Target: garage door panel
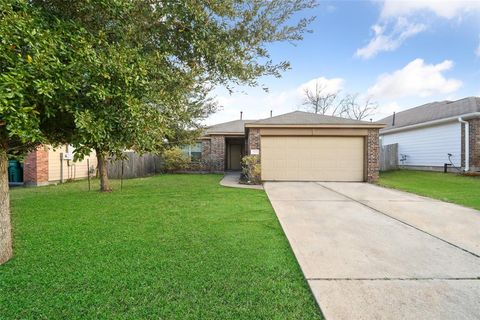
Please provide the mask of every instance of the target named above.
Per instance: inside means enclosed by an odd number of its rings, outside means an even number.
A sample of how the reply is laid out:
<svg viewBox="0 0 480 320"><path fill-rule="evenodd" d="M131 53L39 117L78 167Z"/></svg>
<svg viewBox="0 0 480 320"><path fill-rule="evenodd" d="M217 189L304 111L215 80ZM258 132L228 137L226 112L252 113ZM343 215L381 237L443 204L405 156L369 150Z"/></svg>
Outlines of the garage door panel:
<svg viewBox="0 0 480 320"><path fill-rule="evenodd" d="M364 181L364 137L358 137L265 137L261 136L262 176L262 180L287 180L310 181Z"/></svg>

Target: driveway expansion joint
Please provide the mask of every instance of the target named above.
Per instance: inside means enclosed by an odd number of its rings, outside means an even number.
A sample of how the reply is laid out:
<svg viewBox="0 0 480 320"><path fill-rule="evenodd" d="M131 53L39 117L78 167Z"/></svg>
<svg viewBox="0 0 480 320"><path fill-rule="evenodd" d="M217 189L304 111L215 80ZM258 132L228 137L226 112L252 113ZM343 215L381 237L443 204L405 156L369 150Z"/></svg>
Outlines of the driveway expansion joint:
<svg viewBox="0 0 480 320"><path fill-rule="evenodd" d="M415 226L399 219L392 216L365 203L366 200L358 200L351 197L335 190L324 185L318 182L317 183L318 185L332 192L336 193L362 205L374 211L392 219L412 228L450 245L467 253L476 257L476 258L480 258L480 255L477 254L459 246L439 237L434 235Z"/></svg>

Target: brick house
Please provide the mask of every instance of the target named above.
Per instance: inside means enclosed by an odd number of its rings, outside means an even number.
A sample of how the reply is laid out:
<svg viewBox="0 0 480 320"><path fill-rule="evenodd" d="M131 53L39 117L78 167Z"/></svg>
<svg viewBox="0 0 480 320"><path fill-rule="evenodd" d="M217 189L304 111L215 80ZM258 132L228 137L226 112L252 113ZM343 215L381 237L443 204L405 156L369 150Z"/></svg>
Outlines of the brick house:
<svg viewBox="0 0 480 320"><path fill-rule="evenodd" d="M219 124L208 127L201 139L201 157L207 165L207 170L218 172L241 169L241 158L246 155L257 155L261 158L262 174L262 180L283 181L364 181L373 182L378 179L379 163L379 131L384 125L377 123L366 122L299 111L289 113L261 120L237 120Z"/></svg>
<svg viewBox="0 0 480 320"><path fill-rule="evenodd" d="M423 105L400 112L379 121L388 125L380 131L381 145L398 144L398 158L402 168L422 170L443 170L446 163L460 170L473 172L480 171L480 97L470 97L459 100L435 102Z"/></svg>
<svg viewBox="0 0 480 320"><path fill-rule="evenodd" d="M380 124L296 111L262 120L237 120L219 124L208 127L196 145L184 147L184 151L201 164L195 171L219 172L241 170L241 159L246 155L255 155L261 157L262 180L296 181L365 181L372 182L378 180L379 162L379 129L384 126ZM90 169L96 166L96 158L94 153L80 162L75 162L69 158L73 151L70 146L62 146L54 149L50 146L42 146L26 157L24 164L24 184L29 185L44 185L67 180L87 177L89 168L86 161L89 160Z"/></svg>
<svg viewBox="0 0 480 320"><path fill-rule="evenodd" d="M86 178L89 170L88 165L92 168L96 168L97 162L95 153L90 154L90 156L86 157L81 161L73 161L73 150L71 146L65 145L54 148L52 146L42 145L32 152L28 154L24 160L23 167L23 183L28 186L41 186L73 179Z"/></svg>

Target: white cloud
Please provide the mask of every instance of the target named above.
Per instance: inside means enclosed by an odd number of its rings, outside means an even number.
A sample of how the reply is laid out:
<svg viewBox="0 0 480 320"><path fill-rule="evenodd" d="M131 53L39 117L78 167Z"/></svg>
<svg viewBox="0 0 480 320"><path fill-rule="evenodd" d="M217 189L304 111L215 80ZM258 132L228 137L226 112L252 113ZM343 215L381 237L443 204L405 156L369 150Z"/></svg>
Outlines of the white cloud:
<svg viewBox="0 0 480 320"><path fill-rule="evenodd" d="M434 16L444 19L451 20L455 18L461 21L464 16L480 13L480 0L374 0L381 5L381 12L378 22L371 27L374 31L374 36L366 46L357 50L355 54L359 57L367 59L383 51L393 51L400 47L407 39L434 26L430 22Z"/></svg>
<svg viewBox="0 0 480 320"><path fill-rule="evenodd" d="M330 78L320 77L308 81L304 83L282 91L272 91L267 93L259 89L251 89L246 92L235 92L230 95L223 92L217 94L216 100L224 108L206 120L206 124L212 124L230 121L239 119L240 111L243 111L243 119L259 119L268 117L272 109L273 115L277 115L297 110L302 108L303 97L305 88L314 89L317 81L327 92L335 92L341 90L344 84L344 80L340 78Z"/></svg>
<svg viewBox="0 0 480 320"><path fill-rule="evenodd" d="M335 93L343 89L344 79L340 78L336 78L328 79L324 77L318 77L320 78L313 79L299 86L296 91L299 97L303 97L304 93L306 89L312 90L314 91L318 83L318 87L322 88L323 92L327 94Z"/></svg>
<svg viewBox="0 0 480 320"><path fill-rule="evenodd" d="M392 102L381 103L379 108L373 118L377 120L384 118L390 115L394 112L397 112L402 111L402 107L395 101L390 101Z"/></svg>
<svg viewBox="0 0 480 320"><path fill-rule="evenodd" d="M385 32L390 26L389 22L382 25L378 24L371 27L374 32L374 36L366 46L357 50L356 53L357 56L365 59L371 58L383 51L393 51L402 45L405 40L425 30L426 30L426 25L418 23L418 24L408 22L405 18L399 18L391 28L391 32Z"/></svg>
<svg viewBox="0 0 480 320"><path fill-rule="evenodd" d="M480 9L480 1L474 0L384 0L382 4L381 17L383 19L402 16L407 16L422 12L430 12L442 18L451 19Z"/></svg>
<svg viewBox="0 0 480 320"><path fill-rule="evenodd" d="M377 100L386 99L396 99L406 97L427 97L436 94L447 94L452 93L461 87L462 82L456 79L448 79L444 76L443 72L450 70L453 66L453 61L446 60L438 64L427 64L421 59L415 59L403 68L399 70L379 76L376 83L368 89L368 94Z"/></svg>

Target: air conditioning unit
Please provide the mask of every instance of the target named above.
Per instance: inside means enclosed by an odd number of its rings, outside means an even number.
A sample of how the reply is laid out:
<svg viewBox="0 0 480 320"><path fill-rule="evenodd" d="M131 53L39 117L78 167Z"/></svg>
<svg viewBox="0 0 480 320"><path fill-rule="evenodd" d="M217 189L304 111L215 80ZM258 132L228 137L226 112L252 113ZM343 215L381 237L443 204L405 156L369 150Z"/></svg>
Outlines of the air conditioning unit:
<svg viewBox="0 0 480 320"><path fill-rule="evenodd" d="M64 160L73 160L73 153L70 153L66 152L68 153L61 153L61 159Z"/></svg>

